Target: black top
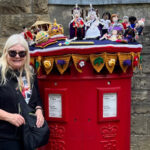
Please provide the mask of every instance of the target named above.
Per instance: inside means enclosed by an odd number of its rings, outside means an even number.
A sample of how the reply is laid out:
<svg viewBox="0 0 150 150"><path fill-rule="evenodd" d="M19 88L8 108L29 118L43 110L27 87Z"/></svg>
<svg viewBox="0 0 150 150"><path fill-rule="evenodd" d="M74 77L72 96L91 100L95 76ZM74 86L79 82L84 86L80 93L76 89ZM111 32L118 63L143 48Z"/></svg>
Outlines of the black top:
<svg viewBox="0 0 150 150"><path fill-rule="evenodd" d="M12 75L12 70L9 70L6 75L7 81L6 85L0 85L0 109L4 110L10 113L18 113L18 102L20 101L19 98L17 88L18 83L17 78L16 76ZM13 125L8 122L1 120L0 121L0 141L15 140L20 140L21 136L20 129L20 127L17 127ZM28 105L33 108L34 108L37 106L42 106L42 102L39 94L38 87L37 79L35 75L34 76L32 90L32 92ZM16 75L18 75L18 72L16 72Z"/></svg>

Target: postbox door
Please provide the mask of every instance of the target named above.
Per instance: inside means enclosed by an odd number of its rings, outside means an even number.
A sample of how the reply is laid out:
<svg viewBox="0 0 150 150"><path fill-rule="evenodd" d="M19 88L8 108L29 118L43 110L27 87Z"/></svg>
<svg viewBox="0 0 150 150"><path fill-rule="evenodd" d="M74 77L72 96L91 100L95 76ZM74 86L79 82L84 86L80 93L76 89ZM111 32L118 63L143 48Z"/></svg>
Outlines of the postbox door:
<svg viewBox="0 0 150 150"><path fill-rule="evenodd" d="M51 94L55 95L60 94L63 98L59 98L62 102L61 106L62 116L57 117L49 116L49 111L46 106L47 117L51 131L51 135L50 142L45 150L49 149L52 150L92 150L129 150L130 142L130 96L131 82L129 78L126 79L112 80L105 80L101 79L97 80L73 80L68 82L63 80L57 82L57 88L52 81L49 86L52 88L47 88L46 96L47 95ZM45 106L49 105L47 102ZM47 101L48 97L44 100Z"/></svg>

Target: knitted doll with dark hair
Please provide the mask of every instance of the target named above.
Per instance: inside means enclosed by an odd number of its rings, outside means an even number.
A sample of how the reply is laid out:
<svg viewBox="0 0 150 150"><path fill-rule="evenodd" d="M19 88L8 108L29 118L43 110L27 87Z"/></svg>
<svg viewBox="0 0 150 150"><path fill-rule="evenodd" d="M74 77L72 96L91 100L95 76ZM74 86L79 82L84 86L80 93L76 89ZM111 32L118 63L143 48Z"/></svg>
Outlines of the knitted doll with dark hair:
<svg viewBox="0 0 150 150"><path fill-rule="evenodd" d="M135 37L136 33L135 35L136 28L135 30L137 19L135 16L130 16L129 19L129 25L125 31L124 36L125 39L129 42L135 42Z"/></svg>
<svg viewBox="0 0 150 150"><path fill-rule="evenodd" d="M130 28L134 29L136 25L137 19L135 16L130 16L129 19L129 24L130 22L129 26Z"/></svg>
<svg viewBox="0 0 150 150"><path fill-rule="evenodd" d="M101 18L100 21L103 25L102 32L102 36L107 33L108 33L108 30L111 23L110 18L111 20L111 16L109 12L104 12L102 16L102 20Z"/></svg>

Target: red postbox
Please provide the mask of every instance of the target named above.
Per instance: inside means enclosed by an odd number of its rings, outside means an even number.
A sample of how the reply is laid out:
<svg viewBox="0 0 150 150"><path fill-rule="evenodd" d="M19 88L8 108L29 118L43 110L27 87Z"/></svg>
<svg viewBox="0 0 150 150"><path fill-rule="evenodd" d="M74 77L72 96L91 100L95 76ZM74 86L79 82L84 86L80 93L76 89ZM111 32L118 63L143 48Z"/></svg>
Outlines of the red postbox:
<svg viewBox="0 0 150 150"><path fill-rule="evenodd" d="M130 119L131 111L130 113L131 105L131 79L133 70L136 66L140 67L140 52L143 47L139 44L107 44L103 45L100 40L97 45L80 45L58 46L53 46L43 49L36 49L31 52L31 62L38 67L37 68L39 82L39 86L44 105L45 117L48 122L51 132L49 142L46 146L43 147L39 150L118 150L130 150Z"/></svg>

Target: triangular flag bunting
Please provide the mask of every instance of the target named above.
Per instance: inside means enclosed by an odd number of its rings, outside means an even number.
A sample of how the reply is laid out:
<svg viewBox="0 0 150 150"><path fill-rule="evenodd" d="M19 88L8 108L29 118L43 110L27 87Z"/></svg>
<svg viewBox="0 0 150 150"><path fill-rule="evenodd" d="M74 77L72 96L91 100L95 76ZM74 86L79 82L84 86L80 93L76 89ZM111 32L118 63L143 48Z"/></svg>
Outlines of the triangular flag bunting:
<svg viewBox="0 0 150 150"><path fill-rule="evenodd" d="M137 53L132 52L131 55L132 53L132 66L134 71L137 66L139 69L142 69L141 64L141 60L140 53L141 52Z"/></svg>
<svg viewBox="0 0 150 150"><path fill-rule="evenodd" d="M104 66L105 65L106 53L101 53L103 54L91 54L90 56L90 60L93 67L97 72L100 72Z"/></svg>
<svg viewBox="0 0 150 150"><path fill-rule="evenodd" d="M117 61L117 54L113 54L107 53L106 56L106 65L105 63L107 70L108 68L109 73L113 73L113 71L115 67L115 65Z"/></svg>
<svg viewBox="0 0 150 150"><path fill-rule="evenodd" d="M62 56L56 56L55 59L55 63L59 72L61 73L59 74L63 74L67 69L69 65L70 59L71 56L69 55L64 55Z"/></svg>
<svg viewBox="0 0 150 150"><path fill-rule="evenodd" d="M76 69L77 69L78 72L82 73L84 66L85 68L86 62L88 60L88 56L86 55L84 55L72 54L72 58Z"/></svg>
<svg viewBox="0 0 150 150"><path fill-rule="evenodd" d="M44 69L47 75L50 73L53 68L54 60L54 58L52 57L47 57L43 58L42 64L43 62Z"/></svg>
<svg viewBox="0 0 150 150"><path fill-rule="evenodd" d="M40 75L41 65L41 61L42 57L40 56L39 55L36 59L35 67L38 75L39 73Z"/></svg>
<svg viewBox="0 0 150 150"><path fill-rule="evenodd" d="M118 55L120 66L124 73L126 73L126 72L128 68L131 64L131 62L132 56L131 58L131 53L118 53Z"/></svg>

